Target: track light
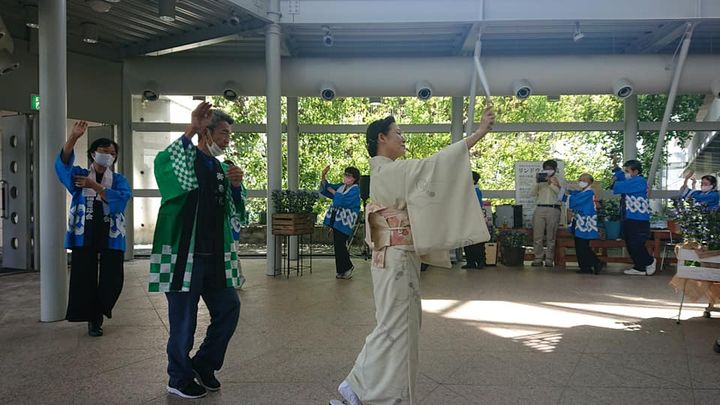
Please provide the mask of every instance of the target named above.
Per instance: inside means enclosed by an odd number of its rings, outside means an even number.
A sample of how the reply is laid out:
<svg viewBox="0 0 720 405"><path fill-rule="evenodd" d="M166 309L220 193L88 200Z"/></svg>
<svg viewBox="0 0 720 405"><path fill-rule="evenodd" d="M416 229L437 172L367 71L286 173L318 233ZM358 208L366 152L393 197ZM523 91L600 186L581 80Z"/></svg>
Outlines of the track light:
<svg viewBox="0 0 720 405"><path fill-rule="evenodd" d="M160 97L160 90L158 85L155 81L151 81L146 83L145 87L142 92L142 97L143 101L157 101Z"/></svg>
<svg viewBox="0 0 720 405"><path fill-rule="evenodd" d="M624 99L632 95L634 91L633 84L627 79L623 78L616 81L613 85L613 94L619 98Z"/></svg>
<svg viewBox="0 0 720 405"><path fill-rule="evenodd" d="M95 44L99 42L99 33L97 24L93 23L86 22L82 24L82 38L83 42L90 44Z"/></svg>
<svg viewBox="0 0 720 405"><path fill-rule="evenodd" d="M167 22L171 22L175 20L175 16L176 0L160 0L158 4L159 13L159 17L162 21Z"/></svg>
<svg viewBox="0 0 720 405"><path fill-rule="evenodd" d="M8 74L20 68L20 63L15 59L13 57L11 53L7 50L0 50L0 76Z"/></svg>
<svg viewBox="0 0 720 405"><path fill-rule="evenodd" d="M112 3L111 5L108 1L100 0L87 0L86 3L93 11L100 13L105 13L109 12L112 7Z"/></svg>
<svg viewBox="0 0 720 405"><path fill-rule="evenodd" d="M581 23L577 22L575 24L575 28L573 33L573 37L572 37L574 42L580 42L585 36L580 29L580 24Z"/></svg>
<svg viewBox="0 0 720 405"><path fill-rule="evenodd" d="M416 94L417 98L424 101L429 99L432 95L432 88L429 82L424 81L416 84Z"/></svg>
<svg viewBox="0 0 720 405"><path fill-rule="evenodd" d="M527 79L521 79L513 82L513 90L514 94L518 99L522 100L526 99L532 95L533 89L530 83Z"/></svg>
<svg viewBox="0 0 720 405"><path fill-rule="evenodd" d="M25 25L30 28L35 29L39 29L38 16L38 9L37 5L26 4L23 7L25 15Z"/></svg>
<svg viewBox="0 0 720 405"><path fill-rule="evenodd" d="M322 29L324 33L322 41L324 46L328 47L332 47L334 44L334 37L329 27L327 26L323 26Z"/></svg>

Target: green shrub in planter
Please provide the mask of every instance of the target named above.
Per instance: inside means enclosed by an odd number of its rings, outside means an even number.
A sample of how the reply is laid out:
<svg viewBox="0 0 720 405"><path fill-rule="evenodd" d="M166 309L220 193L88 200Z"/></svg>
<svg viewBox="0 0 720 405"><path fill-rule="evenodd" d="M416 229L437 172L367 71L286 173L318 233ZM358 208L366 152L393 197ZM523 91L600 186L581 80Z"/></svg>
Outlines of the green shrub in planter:
<svg viewBox="0 0 720 405"><path fill-rule="evenodd" d="M319 193L316 191L310 191L300 190L296 191L286 190L274 190L271 195L272 200L275 207L276 213L305 213L310 214L314 212L315 205L319 198Z"/></svg>
<svg viewBox="0 0 720 405"><path fill-rule="evenodd" d="M498 238L501 245L502 260L505 265L510 266L522 266L523 264L525 253L525 246L530 242L527 233L522 230L511 230L513 229L500 231Z"/></svg>

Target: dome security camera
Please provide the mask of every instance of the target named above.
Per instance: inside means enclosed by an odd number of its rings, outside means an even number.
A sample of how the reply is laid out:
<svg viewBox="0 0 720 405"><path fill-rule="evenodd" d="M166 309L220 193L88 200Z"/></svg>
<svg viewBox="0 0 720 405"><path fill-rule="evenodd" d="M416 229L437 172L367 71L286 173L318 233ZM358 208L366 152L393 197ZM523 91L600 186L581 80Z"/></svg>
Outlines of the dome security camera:
<svg viewBox="0 0 720 405"><path fill-rule="evenodd" d="M335 88L333 84L328 82L326 82L321 85L320 94L321 98L326 101L331 101L336 97L336 93Z"/></svg>
<svg viewBox="0 0 720 405"><path fill-rule="evenodd" d="M425 101L432 97L432 88L429 82L424 81L416 84L416 97L421 100Z"/></svg>
<svg viewBox="0 0 720 405"><path fill-rule="evenodd" d="M155 82L148 82L142 92L142 99L145 101L149 101L153 102L158 100L160 97L160 92L158 84Z"/></svg>
<svg viewBox="0 0 720 405"><path fill-rule="evenodd" d="M720 79L716 79L712 81L711 85L711 89L712 93L715 98L720 98Z"/></svg>
<svg viewBox="0 0 720 405"><path fill-rule="evenodd" d="M240 23L240 18L233 12L231 16L228 21L230 25L235 26L239 25Z"/></svg>
<svg viewBox="0 0 720 405"><path fill-rule="evenodd" d="M239 97L238 84L232 81L227 81L229 82L226 82L223 89L223 93L222 93L224 98L229 101L236 101Z"/></svg>
<svg viewBox="0 0 720 405"><path fill-rule="evenodd" d="M526 99L532 95L533 91L532 85L530 83L527 79L520 79L522 80L517 80L513 82L513 92L516 97L521 100Z"/></svg>
<svg viewBox="0 0 720 405"><path fill-rule="evenodd" d="M613 94L619 98L624 99L632 95L634 91L632 84L628 79L623 78L616 81L613 85Z"/></svg>

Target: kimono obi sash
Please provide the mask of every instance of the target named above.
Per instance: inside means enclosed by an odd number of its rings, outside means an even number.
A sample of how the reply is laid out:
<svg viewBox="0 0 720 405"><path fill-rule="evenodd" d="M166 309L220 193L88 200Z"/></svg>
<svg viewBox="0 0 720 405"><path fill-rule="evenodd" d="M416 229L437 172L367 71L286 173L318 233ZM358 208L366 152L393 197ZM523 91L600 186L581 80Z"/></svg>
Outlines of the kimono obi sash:
<svg viewBox="0 0 720 405"><path fill-rule="evenodd" d="M379 268L384 268L385 264L385 256L386 248L392 246L408 246L412 251L413 241L409 218L407 210L401 210L392 208L388 208L371 202L366 208L366 241L372 250L372 265Z"/></svg>

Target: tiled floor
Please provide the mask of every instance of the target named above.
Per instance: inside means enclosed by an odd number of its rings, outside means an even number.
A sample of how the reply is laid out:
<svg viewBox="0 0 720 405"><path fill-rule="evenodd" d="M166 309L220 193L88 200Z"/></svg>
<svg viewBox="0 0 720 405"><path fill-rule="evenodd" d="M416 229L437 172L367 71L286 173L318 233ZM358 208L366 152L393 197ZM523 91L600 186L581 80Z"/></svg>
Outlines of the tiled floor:
<svg viewBox="0 0 720 405"><path fill-rule="evenodd" d="M691 304L683 313L684 322L676 324L678 297L669 285L669 271L650 277L628 277L615 268L599 276L577 275L573 271L499 268L491 267L481 271L431 269L422 275L424 316L421 334L421 363L418 387L421 404L720 404L720 355L712 352L712 344L720 332L720 320L702 318L702 304ZM140 260L126 264L126 284L112 320L105 321L105 337L87 337L85 324L39 323L39 278L37 274L0 276L0 400L4 403L52 404L163 403L184 402L165 395L167 321L165 296L144 292L148 262ZM371 281L366 261L356 260L356 276L350 281L334 279L332 259L315 260L314 273L288 279L264 276L264 260L250 259L242 261L249 285L240 293L242 303L241 320L218 378L224 383L221 392L209 395L202 403L260 404L325 404L337 395L334 389L347 373L374 323ZM204 306L199 316L199 331L203 331L209 320Z"/></svg>

